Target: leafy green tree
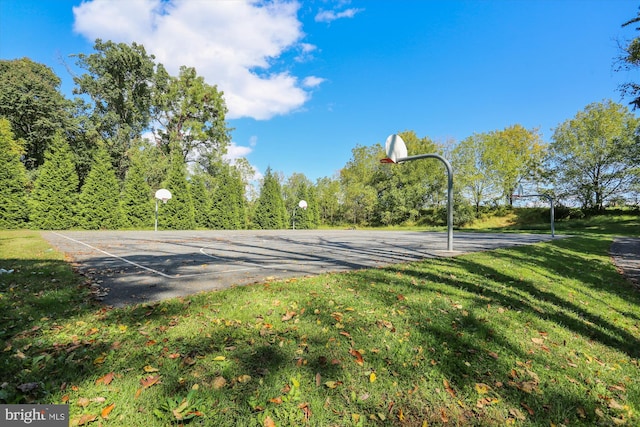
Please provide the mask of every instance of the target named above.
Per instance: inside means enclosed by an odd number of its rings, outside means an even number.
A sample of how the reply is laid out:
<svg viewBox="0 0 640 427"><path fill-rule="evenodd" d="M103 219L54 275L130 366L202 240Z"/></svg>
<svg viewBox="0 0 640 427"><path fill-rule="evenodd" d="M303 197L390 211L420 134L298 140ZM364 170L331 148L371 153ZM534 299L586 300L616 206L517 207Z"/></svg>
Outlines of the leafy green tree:
<svg viewBox="0 0 640 427"><path fill-rule="evenodd" d="M379 144L371 147L357 146L352 150L352 158L340 172L340 181L344 197L341 208L345 220L356 225L366 225L370 223L373 217L378 195L376 189L371 186L374 174L377 170L379 166L379 160L382 156L382 148Z"/></svg>
<svg viewBox="0 0 640 427"><path fill-rule="evenodd" d="M60 79L49 67L26 58L10 60L0 60L0 116L6 117L11 124L12 130L16 138L25 141L24 163L28 169L34 169L40 166L44 161L44 154L57 131L67 131L71 126L71 118L70 114L71 102L65 99L59 91Z"/></svg>
<svg viewBox="0 0 640 427"><path fill-rule="evenodd" d="M180 150L176 147L171 152L170 165L167 178L164 187L171 192L172 198L165 204L161 205L162 213L159 219L159 223L163 228L183 230L195 229L195 216L194 207L187 179L186 165Z"/></svg>
<svg viewBox="0 0 640 427"><path fill-rule="evenodd" d="M17 228L23 226L26 222L28 218L26 207L26 194L25 190L26 180L26 168L20 160L23 150L22 141L16 140L11 129L11 123L6 119L0 117L0 187L2 194L0 198L0 229Z"/></svg>
<svg viewBox="0 0 640 427"><path fill-rule="evenodd" d="M637 154L639 145L637 135L640 122L626 107L608 100L603 102L590 104L582 111L578 112L574 118L567 120L556 128L550 148L550 163L551 173L555 178L556 192L559 197L565 199L577 198L584 209L603 210L607 201L613 197L622 196L639 181L640 171Z"/></svg>
<svg viewBox="0 0 640 427"><path fill-rule="evenodd" d="M481 204L489 198L497 198L496 178L493 175L494 170L486 164L485 153L490 135L486 133L475 134L463 140L453 149L451 162L455 173L455 185L463 197L471 201L477 213L479 212Z"/></svg>
<svg viewBox="0 0 640 427"><path fill-rule="evenodd" d="M61 134L57 133L45 154L44 164L40 167L28 203L30 210L30 219L34 226L43 229L67 229L77 225L75 219L79 181L73 160L73 156L68 143Z"/></svg>
<svg viewBox="0 0 640 427"><path fill-rule="evenodd" d="M202 76L198 76L195 69L190 67L181 66L178 77L171 77L162 66L159 66L156 78L156 87L153 112L156 141L158 145L168 150L171 143L178 143L186 161L190 161L197 157L214 154L219 158L226 153L227 146L230 140L229 132L225 120L227 109L222 92L218 91L216 86L207 85Z"/></svg>
<svg viewBox="0 0 640 427"><path fill-rule="evenodd" d="M618 60L618 64L617 71L627 71L637 69L640 65L640 37L635 37L623 46L623 45L620 46L622 53ZM620 90L623 95L633 97L630 103L634 109L640 108L640 83L636 82L628 82L620 85ZM640 23L640 10L639 10L636 17L622 24L622 27L626 27ZM640 27L635 27L635 31L640 31Z"/></svg>
<svg viewBox="0 0 640 427"><path fill-rule="evenodd" d="M341 193L340 183L339 179L335 178L324 177L318 179L316 182L316 186L317 202L319 218L318 223L332 225L336 225L339 218L339 213Z"/></svg>
<svg viewBox="0 0 640 427"><path fill-rule="evenodd" d="M126 174L120 199L120 209L122 214L120 223L122 228L132 228L137 229L149 227L153 224L154 203L151 197L152 193L151 188L145 179L145 169L141 160L139 157L134 157Z"/></svg>
<svg viewBox="0 0 640 427"><path fill-rule="evenodd" d="M256 205L253 222L259 229L282 229L287 228L287 214L282 193L282 188L277 176L268 168L265 173L259 196Z"/></svg>
<svg viewBox="0 0 640 427"><path fill-rule="evenodd" d="M119 226L120 218L120 192L119 183L112 165L110 157L105 148L101 147L96 151L92 167L82 188L79 196L78 213L78 225L83 228L88 229L114 229Z"/></svg>
<svg viewBox="0 0 640 427"><path fill-rule="evenodd" d="M546 147L541 141L541 137L537 129L528 130L517 124L498 131L491 132L484 140L485 147L482 156L482 162L504 197L508 200L510 206L513 202L513 195L521 182L528 180L536 180L542 166Z"/></svg>
<svg viewBox="0 0 640 427"><path fill-rule="evenodd" d="M155 57L146 53L144 46L134 43L130 45L97 39L94 45L95 52L89 55L77 54L77 65L88 72L74 78L76 85L74 93L88 96L92 106L90 116L91 122L106 145L119 178L124 178L128 164L126 154L130 147L132 141L136 140L149 125L151 114L152 96L155 85Z"/></svg>

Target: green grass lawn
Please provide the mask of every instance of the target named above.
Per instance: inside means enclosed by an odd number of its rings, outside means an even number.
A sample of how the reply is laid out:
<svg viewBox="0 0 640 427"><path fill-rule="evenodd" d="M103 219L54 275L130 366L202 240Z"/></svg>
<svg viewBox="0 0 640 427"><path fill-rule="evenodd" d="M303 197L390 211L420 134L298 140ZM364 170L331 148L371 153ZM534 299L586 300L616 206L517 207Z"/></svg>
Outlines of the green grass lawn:
<svg viewBox="0 0 640 427"><path fill-rule="evenodd" d="M265 283L120 309L111 309L89 302L90 286L33 231L0 231L0 268L15 269L13 274L0 276L0 368L0 403L69 403L72 425L133 426L201 425L214 426L413 426L456 425L504 426L640 425L640 293L618 274L607 253L612 240L605 221L597 221L592 234L582 226L582 235L547 243L353 272ZM616 233L637 234L637 219L612 225Z"/></svg>

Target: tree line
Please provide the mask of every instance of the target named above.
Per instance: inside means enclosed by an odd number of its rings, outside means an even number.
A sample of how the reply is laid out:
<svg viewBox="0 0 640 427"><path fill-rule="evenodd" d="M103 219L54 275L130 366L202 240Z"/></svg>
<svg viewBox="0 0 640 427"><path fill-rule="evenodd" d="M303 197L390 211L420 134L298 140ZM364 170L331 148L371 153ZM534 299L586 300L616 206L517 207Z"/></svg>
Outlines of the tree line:
<svg viewBox="0 0 640 427"><path fill-rule="evenodd" d="M96 40L93 53L74 56L83 74L74 76L74 100L66 99L59 90L60 78L47 66L28 59L0 60L0 228L30 227L44 229L136 229L152 227L154 218L154 191L166 187L174 196L169 203L160 204L159 226L172 229L249 229L316 228L320 226L353 226L445 223L446 173L438 162L429 160L393 166L379 164L385 153L380 143L352 148L352 157L336 176L320 178L314 183L299 172L287 178L268 168L256 196L250 197L247 190L253 171L246 159L224 160L232 130L227 126L224 94L206 81L191 67L181 67L177 76L173 76L139 45ZM609 100L592 103L556 127L550 142L543 141L538 129L527 129L518 124L490 132L474 134L456 143L443 144L409 130L400 133L410 154L437 153L451 160L454 170L455 205L454 222L459 226L476 218L483 210L512 204L518 189L552 196L560 203L595 212L624 199L637 203L640 186L640 122L627 107ZM620 61L635 67L638 40L633 40ZM627 83L622 90L632 94L636 86ZM298 208L299 200L307 201L308 209Z"/></svg>

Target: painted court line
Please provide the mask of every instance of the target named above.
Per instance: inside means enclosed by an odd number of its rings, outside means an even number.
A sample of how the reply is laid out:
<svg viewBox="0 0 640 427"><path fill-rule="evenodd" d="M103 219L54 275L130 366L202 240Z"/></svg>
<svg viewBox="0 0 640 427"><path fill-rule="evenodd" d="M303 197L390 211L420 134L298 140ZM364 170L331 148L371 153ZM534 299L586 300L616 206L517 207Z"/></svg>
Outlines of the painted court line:
<svg viewBox="0 0 640 427"><path fill-rule="evenodd" d="M89 244L53 231L52 232L53 234L62 237L75 243L80 244L101 253L139 268L169 279L177 279L191 277L210 275L216 273L212 272L191 274L185 274L169 275L160 271L140 264L96 247ZM278 265L263 265L247 262L239 262L242 264L253 265L253 267L248 267L229 269L217 272L217 273L222 274L235 272L275 268L282 267ZM199 252L208 257L224 261L224 259L205 252L205 248L201 248Z"/></svg>

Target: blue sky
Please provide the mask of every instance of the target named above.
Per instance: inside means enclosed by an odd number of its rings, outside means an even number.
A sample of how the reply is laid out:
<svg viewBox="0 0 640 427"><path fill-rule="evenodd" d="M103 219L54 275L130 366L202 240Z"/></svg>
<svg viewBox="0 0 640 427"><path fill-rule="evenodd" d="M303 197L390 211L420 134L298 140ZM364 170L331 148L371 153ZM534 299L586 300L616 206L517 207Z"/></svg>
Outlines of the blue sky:
<svg viewBox="0 0 640 427"><path fill-rule="evenodd" d="M539 128L544 140L550 141L554 128L589 104L607 99L627 104L617 89L621 82L638 80L636 72L615 72L615 59L620 54L618 44L636 36L633 28L621 28L621 24L636 16L640 2L628 0L437 0L269 1L257 2L190 0L0 0L0 59L27 57L50 66L63 81L61 91L71 98L73 61L69 54L91 53L94 39L141 43L175 75L180 65L192 66L212 84L224 91L229 109L228 124L233 128L231 156L245 156L260 174L268 167L287 176L299 171L312 180L333 175L349 161L354 146L383 143L389 134L409 130L442 143L461 140L475 133L489 132L519 123L529 129Z"/></svg>

